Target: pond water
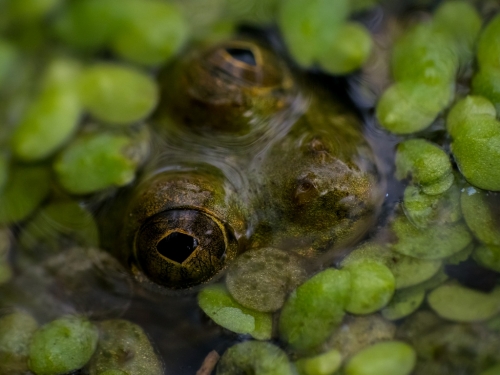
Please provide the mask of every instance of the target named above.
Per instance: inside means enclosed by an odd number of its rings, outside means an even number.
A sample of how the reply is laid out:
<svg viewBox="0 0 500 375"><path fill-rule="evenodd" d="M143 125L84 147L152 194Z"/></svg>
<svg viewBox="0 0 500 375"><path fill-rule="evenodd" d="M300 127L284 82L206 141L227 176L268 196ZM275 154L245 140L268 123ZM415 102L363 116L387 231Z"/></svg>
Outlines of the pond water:
<svg viewBox="0 0 500 375"><path fill-rule="evenodd" d="M450 174L457 197L475 189L466 184L451 153L452 138L448 135L444 109L428 128L412 134L395 135L381 128L375 112L378 99L391 83L390 54L393 42L409 24L428 19L440 2L407 2L373 6L353 16L373 34L374 52L363 68L348 76L331 76L317 67L301 70L289 55L277 26L255 26L241 21L231 41L187 48L165 68L153 68L148 71L160 86L160 98L155 112L129 126L115 125L104 132L94 112L77 116L81 124L78 137L89 139L96 134L110 134L109 150L116 137L123 137L133 176L119 188L105 188L89 194L83 185L66 183L60 172L71 157L60 152L44 159L13 161L14 168L52 168L41 209L20 220L12 220L0 230L0 257L5 253L13 272L11 279L0 285L0 317L18 309L30 312L41 325L67 314L83 315L95 322L121 318L137 324L145 331L164 366L166 374L195 374L211 350L221 354L237 343L251 339L249 334L238 334L215 323L198 305L197 294L208 283L223 283L227 266L242 253L264 247L274 247L300 254L305 272L310 276L331 267L348 269L348 254L361 243L387 248L407 240L393 256L382 250L379 256L392 272L417 272L417 266L395 269L410 258L435 265L435 271L415 283L409 275L396 276L396 282L408 282L410 289L430 281L436 284L421 290L420 312L396 320L387 328L352 328L351 337L330 338L320 351L336 345L348 348L356 340L371 342L370 333L409 342L415 347L420 365L415 373L478 374L500 362L494 348L500 345L499 324L500 302L494 302L493 313L485 313L486 318L443 317L440 303L449 297L428 297L440 284L498 295L499 273L470 255L485 243L480 231L466 220L477 240L467 231L465 245L442 256L420 256L418 250L424 247L410 229L407 239L394 228L406 215L415 220L402 203L407 197L407 185L417 185L410 174L396 179L396 149L401 142L414 138L425 139L445 151L451 162ZM21 91L20 98L0 107L7 125L0 136L7 139L27 100L26 87L13 85ZM500 196L495 192L485 192L486 214L494 218L483 225L500 228ZM271 342L284 349L294 361L305 354L287 344L278 328L279 312L274 313ZM456 97L466 96L474 68L473 64L459 74ZM77 55L81 64L94 60L114 62L113 54L108 49L92 54ZM493 2L472 2L488 20L499 10ZM429 237L438 247L449 240L446 233ZM86 168L85 164L107 162L106 156L75 164ZM39 66L26 74L27 78L41 75ZM460 213L452 225L466 227ZM110 123L122 113L109 110ZM147 82L137 91L147 97ZM2 92L3 97L15 97L18 92ZM92 213L93 219L81 214L79 208ZM434 223L439 232L442 219L441 215ZM398 284L395 291L410 290ZM88 367L73 373L88 373ZM351 317L350 313L344 322L348 327ZM205 250L199 259L192 255ZM380 316L379 309L368 316ZM46 208L55 203L65 206ZM446 215L453 210L445 205Z"/></svg>

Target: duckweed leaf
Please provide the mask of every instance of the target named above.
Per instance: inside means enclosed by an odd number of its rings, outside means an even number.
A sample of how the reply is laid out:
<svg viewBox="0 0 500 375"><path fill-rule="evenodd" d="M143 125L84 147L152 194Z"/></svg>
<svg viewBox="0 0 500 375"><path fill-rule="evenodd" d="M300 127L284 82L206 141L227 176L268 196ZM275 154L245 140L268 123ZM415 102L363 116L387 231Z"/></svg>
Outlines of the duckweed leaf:
<svg viewBox="0 0 500 375"><path fill-rule="evenodd" d="M272 330L272 317L269 313L254 311L242 306L231 297L225 286L218 284L214 284L203 289L198 295L198 303L200 307L214 322L231 331L242 334L249 334L260 340L266 340L271 338Z"/></svg>
<svg viewBox="0 0 500 375"><path fill-rule="evenodd" d="M333 349L326 352L316 356L312 357L302 358L295 362L297 368L300 375L332 375L340 368L342 361L342 356L340 352L335 349Z"/></svg>
<svg viewBox="0 0 500 375"><path fill-rule="evenodd" d="M279 324L280 337L293 348L304 351L313 349L325 341L342 320L351 285L351 276L349 272L332 269L327 269L317 274L296 289L289 297L285 303L281 312Z"/></svg>
<svg viewBox="0 0 500 375"><path fill-rule="evenodd" d="M122 370L124 374L139 375L159 375L164 374L161 362L158 358L147 336L140 326L125 320L116 319L102 322L99 324L100 336L97 350L90 363L89 370L90 375L100 375L107 372L119 375Z"/></svg>
<svg viewBox="0 0 500 375"><path fill-rule="evenodd" d="M45 325L35 332L30 345L29 354L29 366L32 371L38 375L50 375L67 373L82 368L90 359L96 349L98 338L98 332L96 327L86 319L78 316L67 316L53 321Z"/></svg>
<svg viewBox="0 0 500 375"><path fill-rule="evenodd" d="M416 362L416 354L414 349L409 345L403 342L397 341L390 341L375 344L361 351L351 358L345 367L345 374L348 375L409 375L415 366Z"/></svg>
<svg viewBox="0 0 500 375"><path fill-rule="evenodd" d="M369 56L372 49L372 40L369 31L361 24L353 22L347 22L340 26L336 36L332 44L322 50L322 52L317 56L321 66L328 72L332 74L346 74L360 68L365 63Z"/></svg>
<svg viewBox="0 0 500 375"><path fill-rule="evenodd" d="M476 238L484 243L496 246L500 246L500 212L497 205L495 204L498 200L495 195L472 187L467 187L462 190L461 199L461 206L464 218L468 226Z"/></svg>
<svg viewBox="0 0 500 375"><path fill-rule="evenodd" d="M496 110L492 103L487 99L481 96L475 95L469 95L456 103L449 112L446 121L447 132L454 138L459 134L460 130L468 121L470 119L476 116L484 116L492 118L496 118Z"/></svg>
<svg viewBox="0 0 500 375"><path fill-rule="evenodd" d="M123 14L122 23L112 39L112 47L117 55L127 60L144 65L157 65L165 62L181 48L188 36L188 27L181 12L174 3L151 0L144 0L140 1L127 1L121 10Z"/></svg>
<svg viewBox="0 0 500 375"><path fill-rule="evenodd" d="M466 225L461 222L449 225L432 226L425 229L420 229L411 224L404 216L399 216L393 222L391 227L398 240L392 246L393 250L399 253L413 257L423 259L440 259L448 257L462 250L472 241L472 237L469 232Z"/></svg>
<svg viewBox="0 0 500 375"><path fill-rule="evenodd" d="M418 309L424 300L425 298L425 291L420 289L412 288L406 288L408 289L397 290L393 297L387 306L380 311L383 317L389 320L397 320L409 315Z"/></svg>
<svg viewBox="0 0 500 375"><path fill-rule="evenodd" d="M218 364L216 372L217 375L249 374L270 375L291 375L294 373L286 355L279 347L267 342L247 341L235 345L229 348L222 356Z"/></svg>
<svg viewBox="0 0 500 375"><path fill-rule="evenodd" d="M452 96L452 84L431 86L416 82L406 81L400 81L390 86L382 95L379 99L376 109L376 116L378 121L383 128L395 134L410 134L424 129L430 125L442 110L449 102Z"/></svg>
<svg viewBox="0 0 500 375"><path fill-rule="evenodd" d="M226 283L228 290L234 299L246 307L258 311L271 312L280 309L283 304L288 293L294 289L306 279L306 273L298 257L294 254L281 250L273 248L265 248L261 249L248 251L238 257L236 261L231 265L226 277Z"/></svg>
<svg viewBox="0 0 500 375"><path fill-rule="evenodd" d="M354 314L368 314L379 310L386 305L391 299L395 289L395 279L392 273L386 266L379 262L371 260L362 260L348 264L343 269L349 272L351 277L351 289L347 305L345 310Z"/></svg>
<svg viewBox="0 0 500 375"><path fill-rule="evenodd" d="M396 289L404 288L421 283L435 275L441 267L442 262L439 260L430 260L420 259L408 256L395 252L388 246L384 246L376 244L366 243L352 251L342 262L342 267L362 259L368 259L382 263L390 269L395 279L396 285Z"/></svg>
<svg viewBox="0 0 500 375"><path fill-rule="evenodd" d="M480 67L500 69L500 15L496 15L485 27L480 35L477 45L477 59Z"/></svg>
<svg viewBox="0 0 500 375"><path fill-rule="evenodd" d="M490 245L478 245L474 250L473 258L476 262L485 267L493 270L500 273L500 246Z"/></svg>
<svg viewBox="0 0 500 375"><path fill-rule="evenodd" d="M23 373L28 371L27 363L27 359L29 352L29 345L34 332L38 329L38 324L32 316L22 311L18 311L5 315L0 318L0 373L8 374Z"/></svg>
<svg viewBox="0 0 500 375"><path fill-rule="evenodd" d="M0 224L11 224L25 219L36 210L36 209L48 195L50 188L50 174L48 169L42 166L25 166L17 165L11 167L8 179L3 191L0 194Z"/></svg>
<svg viewBox="0 0 500 375"><path fill-rule="evenodd" d="M430 293L428 297L428 302L432 309L438 313L442 317L451 320L461 322L470 322L487 320L500 312L500 289L496 289L490 293L485 293L464 287L456 283L448 283L437 288Z"/></svg>
<svg viewBox="0 0 500 375"><path fill-rule="evenodd" d="M94 117L105 122L116 125L129 124L143 119L153 110L157 103L158 99L158 89L156 84L151 77L138 70L117 64L105 63L101 63L88 68L83 74L81 80L81 96L84 105Z"/></svg>
<svg viewBox="0 0 500 375"><path fill-rule="evenodd" d="M122 186L131 182L135 177L135 173L144 156L142 149L146 140L139 139L144 137L138 136L136 140L130 136L103 132L83 134L72 141L62 152L54 162L54 170L61 185L69 192L75 194L88 194L108 188Z"/></svg>
<svg viewBox="0 0 500 375"><path fill-rule="evenodd" d="M410 176L415 183L424 186L429 186L433 184L438 183L452 173L452 167L448 155L436 145L428 141L421 139L414 139L402 142L398 145L396 155L396 176L399 180ZM441 191L434 194L443 193Z"/></svg>

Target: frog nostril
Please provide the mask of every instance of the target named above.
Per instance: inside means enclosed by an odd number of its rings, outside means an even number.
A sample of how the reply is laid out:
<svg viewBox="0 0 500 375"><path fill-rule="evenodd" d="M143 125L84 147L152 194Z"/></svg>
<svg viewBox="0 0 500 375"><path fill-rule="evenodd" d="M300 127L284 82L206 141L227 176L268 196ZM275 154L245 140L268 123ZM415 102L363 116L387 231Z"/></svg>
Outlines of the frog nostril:
<svg viewBox="0 0 500 375"><path fill-rule="evenodd" d="M251 50L244 48L227 48L226 50L229 55L233 58L239 61L247 64L252 66L256 66L257 64L256 59L254 54Z"/></svg>
<svg viewBox="0 0 500 375"><path fill-rule="evenodd" d="M171 260L181 264L193 253L198 246L198 240L192 236L179 232L173 232L158 242L156 246L158 252L163 256Z"/></svg>

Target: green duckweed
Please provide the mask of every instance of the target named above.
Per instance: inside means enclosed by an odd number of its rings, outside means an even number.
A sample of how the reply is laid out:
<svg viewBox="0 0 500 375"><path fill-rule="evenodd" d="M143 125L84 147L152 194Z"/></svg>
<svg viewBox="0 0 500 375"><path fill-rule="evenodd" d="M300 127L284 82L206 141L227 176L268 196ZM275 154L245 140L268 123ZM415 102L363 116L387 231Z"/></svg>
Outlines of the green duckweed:
<svg viewBox="0 0 500 375"><path fill-rule="evenodd" d="M288 293L294 289L306 279L306 273L300 261L300 258L291 253L273 248L264 248L257 250L253 250L246 252L238 257L236 261L231 265L226 277L226 283L228 290L234 299L244 306L257 311L271 312L280 309L283 304Z"/></svg>
<svg viewBox="0 0 500 375"><path fill-rule="evenodd" d="M145 156L149 134L145 131L135 137L124 134L117 134L105 132L85 133L75 138L58 156L53 165L57 179L64 189L73 194L87 194L114 187L123 186L134 180L136 171Z"/></svg>
<svg viewBox="0 0 500 375"><path fill-rule="evenodd" d="M480 15L471 2L460 0L455 0L442 3L436 10L433 15L434 29L448 36L453 40L458 58L461 65L469 64L472 60L476 40L482 26L482 20ZM460 22L455 21L460 20Z"/></svg>
<svg viewBox="0 0 500 375"><path fill-rule="evenodd" d="M448 155L440 148L436 145L428 141L421 139L413 139L399 143L397 148L395 164L396 164L396 176L399 180L410 176L413 182L424 187L428 187L439 183L450 176L452 177L450 185L444 186L443 191L433 192L435 194L440 194L447 190L453 183L452 167ZM425 193L430 194L430 192L424 190Z"/></svg>
<svg viewBox="0 0 500 375"><path fill-rule="evenodd" d="M496 110L492 103L487 99L481 96L473 95L469 95L457 102L451 109L448 114L446 121L447 131L452 137L456 137L460 132L462 127L466 127L468 120L474 117L483 115L487 117L494 118L496 117Z"/></svg>
<svg viewBox="0 0 500 375"><path fill-rule="evenodd" d="M150 77L139 70L114 63L101 63L92 66L83 72L81 80L81 95L84 106L95 118L107 123L116 125L129 124L143 119L152 112L158 102L158 88L156 82Z"/></svg>
<svg viewBox="0 0 500 375"><path fill-rule="evenodd" d="M472 82L472 91L474 95L479 95L484 97L491 101L495 107L497 112L500 112L500 68L482 68L474 75Z"/></svg>
<svg viewBox="0 0 500 375"><path fill-rule="evenodd" d="M289 297L282 308L279 323L280 337L292 347L301 351L312 350L323 343L340 323L344 315L344 309L349 297L351 285L351 276L349 272L332 269L327 269L317 274L298 287Z"/></svg>
<svg viewBox="0 0 500 375"><path fill-rule="evenodd" d="M431 225L454 223L461 219L462 215L460 207L460 190L455 184L442 194L430 195L424 193L416 186L408 185L404 193L403 208L406 215L412 224L420 228L425 228Z"/></svg>
<svg viewBox="0 0 500 375"><path fill-rule="evenodd" d="M0 195L5 185L8 178L9 168L9 160L8 156L4 153L0 153Z"/></svg>
<svg viewBox="0 0 500 375"><path fill-rule="evenodd" d="M477 45L477 59L481 68L493 68L500 69L500 15L496 15L486 26L483 30L479 38Z"/></svg>
<svg viewBox="0 0 500 375"><path fill-rule="evenodd" d="M248 341L234 345L229 348L222 356L217 366L216 375L231 375L241 373L246 373L258 375L290 375L294 374L292 367L288 360L287 355L279 347L267 342Z"/></svg>
<svg viewBox="0 0 500 375"><path fill-rule="evenodd" d="M395 134L410 134L424 129L430 125L438 115L443 108L448 104L452 96L452 87L443 85L432 86L410 81L401 81L393 84L385 91L379 99L376 109L376 116L379 123L386 129Z"/></svg>
<svg viewBox="0 0 500 375"><path fill-rule="evenodd" d="M90 375L98 375L107 374L120 375L124 373L128 375L159 375L164 374L162 363L158 358L147 336L140 326L128 321L119 319L102 321L99 325L100 336L96 352L89 365L89 371Z"/></svg>
<svg viewBox="0 0 500 375"><path fill-rule="evenodd" d="M90 322L84 318L76 316L67 316L55 320L45 325L35 332L32 339L29 350L29 368L37 375L49 375L64 374L82 368L91 358L96 348L98 339L98 329Z"/></svg>
<svg viewBox="0 0 500 375"><path fill-rule="evenodd" d="M155 65L163 63L173 56L182 46L187 39L188 29L181 12L175 4L156 0L125 1L122 11L124 13L122 22L119 29L111 40L112 48L119 57L137 63L147 65ZM124 87L129 86L125 83Z"/></svg>
<svg viewBox="0 0 500 375"><path fill-rule="evenodd" d="M15 47L6 41L0 38L0 88L2 87L2 83L9 72L12 69L17 55Z"/></svg>
<svg viewBox="0 0 500 375"><path fill-rule="evenodd" d="M370 33L363 25L353 22L347 22L339 27L335 38L329 48L324 48L322 53L318 57L320 64L324 70L332 74L347 74L361 67L367 60L373 47Z"/></svg>
<svg viewBox="0 0 500 375"><path fill-rule="evenodd" d="M286 44L295 60L300 64L306 66L312 65L325 48L325 46L332 46L334 40L341 25L343 24L349 13L349 2L346 0L339 0L334 2L326 0L316 0L312 1L304 0L291 0L282 2L278 14L278 24L282 33Z"/></svg>
<svg viewBox="0 0 500 375"><path fill-rule="evenodd" d="M393 77L396 82L418 82L432 87L441 86L443 87L450 86L454 79L458 65L457 56L454 50L449 48L450 40L446 34L437 30L433 22L424 22L416 25L405 31L393 47L392 54L391 65ZM437 112L443 107L440 108L436 107ZM433 43L428 43L431 38Z"/></svg>
<svg viewBox="0 0 500 375"><path fill-rule="evenodd" d="M463 28L459 30L455 27L450 27L449 19L454 17L450 13L448 8L442 7L436 20L431 20L419 23L405 31L393 47L391 63L392 72L395 82L381 96L377 105L376 114L379 123L386 129L397 134L409 134L425 129L435 120L438 115L452 100L455 76L458 70L461 45L468 45L469 34L474 31ZM465 49L470 53L470 47Z"/></svg>
<svg viewBox="0 0 500 375"><path fill-rule="evenodd" d="M500 273L500 246L490 245L485 245L483 244L478 246L474 250L473 257L476 262L481 265L485 267L493 270Z"/></svg>
<svg viewBox="0 0 500 375"><path fill-rule="evenodd" d="M11 374L24 373L28 371L27 364L27 359L29 352L29 345L34 332L38 329L38 325L34 318L26 312L20 311L16 311L0 317L0 373L5 374Z"/></svg>
<svg viewBox="0 0 500 375"><path fill-rule="evenodd" d="M217 324L231 331L242 334L249 334L253 337L260 340L266 340L271 338L272 330L272 315L265 312L251 310L241 305L233 299L224 285L215 284L205 287L198 295L198 303L201 309Z"/></svg>
<svg viewBox="0 0 500 375"><path fill-rule="evenodd" d="M26 0L22 1L10 0L6 0L6 9L10 16L14 19L24 22L34 22L41 19L46 16L62 2L62 0Z"/></svg>
<svg viewBox="0 0 500 375"><path fill-rule="evenodd" d="M498 364L497 364L488 368L488 369L480 373L480 375L499 375L500 373L500 363Z"/></svg>
<svg viewBox="0 0 500 375"><path fill-rule="evenodd" d="M387 306L380 311L383 317L389 320L397 320L409 315L415 311L420 307L423 302L425 298L425 290L418 289L414 288L409 288L396 291L393 297Z"/></svg>
<svg viewBox="0 0 500 375"><path fill-rule="evenodd" d="M36 210L49 193L50 187L50 171L45 166L29 166L13 165L10 169L9 176L3 191L0 194L0 224L9 224L21 221L25 219Z"/></svg>
<svg viewBox="0 0 500 375"><path fill-rule="evenodd" d="M95 50L108 46L121 58L136 63L146 65L156 65L164 62L175 54L185 42L188 34L188 28L181 12L175 4L154 0L88 0L66 3L56 19L54 25L55 31L59 38L74 47L85 50Z"/></svg>
<svg viewBox="0 0 500 375"><path fill-rule="evenodd" d="M470 322L487 320L500 312L500 290L497 289L489 293L485 293L467 288L456 283L447 283L433 290L428 296L428 302L431 307L437 314L446 319L461 322Z"/></svg>
<svg viewBox="0 0 500 375"><path fill-rule="evenodd" d="M454 157L460 171L470 184L485 190L489 190L500 191L500 171L496 168L500 155L500 122L493 118L484 115L471 117L467 122L462 125L459 133L454 137L451 147Z"/></svg>
<svg viewBox="0 0 500 375"><path fill-rule="evenodd" d="M409 222L407 218L403 216L399 216L392 222L391 227L393 232L397 238L397 242L392 245L392 249L397 252L412 257L423 259L443 259L461 251L472 241L472 237L467 227L464 223L460 222L449 225L432 226L425 229L420 229Z"/></svg>
<svg viewBox="0 0 500 375"><path fill-rule="evenodd" d="M495 202L499 200L495 195L470 186L463 189L461 195L461 206L464 218L468 226L476 238L482 242L489 245L500 246L500 231L498 211Z"/></svg>
<svg viewBox="0 0 500 375"><path fill-rule="evenodd" d="M444 263L447 264L453 264L457 265L464 261L466 261L474 251L475 244L476 243L472 242L462 250L450 256L443 259Z"/></svg>
<svg viewBox="0 0 500 375"><path fill-rule="evenodd" d="M121 24L121 14L124 0L87 0L83 1L77 1L65 2L60 12L55 19L54 24L55 34L68 45L79 49L90 50L101 48L107 44L120 28Z"/></svg>
<svg viewBox="0 0 500 375"><path fill-rule="evenodd" d="M475 324L453 323L445 321L432 312L424 310L411 315L398 329L398 336L412 344L418 355L418 362L415 372L435 375L464 373L469 374L478 374L483 370L500 361L500 354L498 350L499 341L498 334L490 331L483 324Z"/></svg>
<svg viewBox="0 0 500 375"><path fill-rule="evenodd" d="M101 372L97 375L128 375L130 374L123 371L114 369L110 369L112 370L106 370L102 372Z"/></svg>
<svg viewBox="0 0 500 375"><path fill-rule="evenodd" d="M440 268L442 263L440 260L432 260L420 259L408 256L395 252L388 246L368 242L357 248L342 260L343 267L350 263L365 259L381 262L390 269L395 279L396 285L396 289L404 288L424 282L434 276Z"/></svg>
<svg viewBox="0 0 500 375"><path fill-rule="evenodd" d="M302 358L295 362L295 365L300 375L333 375L340 367L342 363L342 356L340 352L335 349L331 349L331 350L313 357Z"/></svg>
<svg viewBox="0 0 500 375"><path fill-rule="evenodd" d="M350 263L342 269L348 271L351 277L351 288L348 302L345 308L348 312L355 314L369 314L379 310L385 306L391 299L395 289L395 279L392 273L386 266L379 262L370 260L359 260L361 261Z"/></svg>
<svg viewBox="0 0 500 375"><path fill-rule="evenodd" d="M345 367L345 374L348 375L409 375L415 366L416 362L416 354L414 349L409 345L403 342L397 341L390 341L375 344L361 351L351 358Z"/></svg>
<svg viewBox="0 0 500 375"><path fill-rule="evenodd" d="M82 111L77 85L79 70L78 64L74 61L62 59L55 59L48 67L44 79L44 89L33 101L28 107L13 134L12 145L14 156L21 160L31 162L46 158L56 151L71 138L78 126Z"/></svg>
<svg viewBox="0 0 500 375"><path fill-rule="evenodd" d="M347 315L340 326L333 332L326 344L327 347L335 349L339 351L344 359L350 358L358 352L365 348L382 341L393 340L396 332L396 326L391 322L382 317L379 313L361 316Z"/></svg>

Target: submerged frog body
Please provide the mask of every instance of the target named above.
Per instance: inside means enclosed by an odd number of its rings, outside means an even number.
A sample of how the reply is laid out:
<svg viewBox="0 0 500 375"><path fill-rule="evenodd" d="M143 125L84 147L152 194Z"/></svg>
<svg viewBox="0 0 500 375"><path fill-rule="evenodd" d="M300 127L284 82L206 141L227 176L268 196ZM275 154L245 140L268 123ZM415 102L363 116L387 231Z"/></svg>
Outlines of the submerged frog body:
<svg viewBox="0 0 500 375"><path fill-rule="evenodd" d="M150 285L176 289L187 288L210 280L241 252L261 247L273 247L296 252L305 257L330 256L357 241L372 224L381 203L381 184L371 149L363 136L359 120L320 88L308 86L299 74L295 73L278 54L264 46L248 40L233 40L213 46L193 48L160 75L162 98L157 112L152 121L157 134L154 155L144 174L131 193L119 244L115 244L114 251L132 270L136 278Z"/></svg>

